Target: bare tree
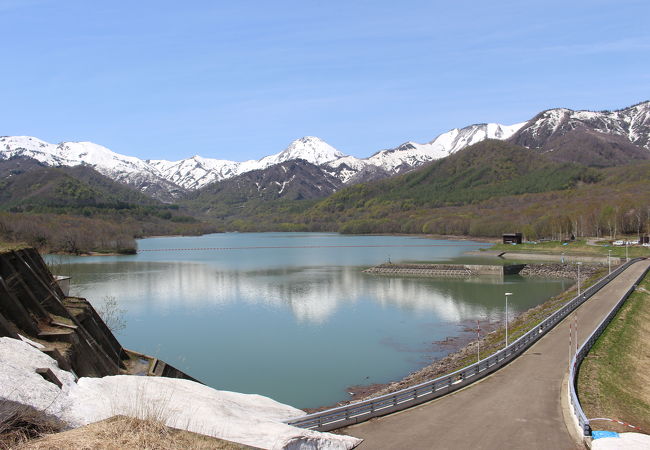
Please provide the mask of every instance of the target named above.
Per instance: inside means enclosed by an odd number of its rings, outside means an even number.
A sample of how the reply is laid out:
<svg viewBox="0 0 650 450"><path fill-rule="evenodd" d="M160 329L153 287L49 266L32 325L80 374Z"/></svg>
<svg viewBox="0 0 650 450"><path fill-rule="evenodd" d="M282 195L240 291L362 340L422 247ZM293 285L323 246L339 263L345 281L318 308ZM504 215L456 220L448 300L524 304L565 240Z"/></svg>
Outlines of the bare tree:
<svg viewBox="0 0 650 450"><path fill-rule="evenodd" d="M119 334L126 328L125 309L120 308L117 299L113 296L106 295L103 299L102 305L96 309L97 312L111 332L115 334Z"/></svg>

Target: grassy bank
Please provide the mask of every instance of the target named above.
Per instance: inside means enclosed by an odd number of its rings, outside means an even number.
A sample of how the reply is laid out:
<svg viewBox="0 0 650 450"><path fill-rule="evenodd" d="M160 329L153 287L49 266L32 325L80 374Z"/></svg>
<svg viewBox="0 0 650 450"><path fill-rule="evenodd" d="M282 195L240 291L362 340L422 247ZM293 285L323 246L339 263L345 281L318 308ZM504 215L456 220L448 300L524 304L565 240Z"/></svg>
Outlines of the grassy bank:
<svg viewBox="0 0 650 450"><path fill-rule="evenodd" d="M627 249L623 246L612 246L603 241L597 241L592 245L587 244L587 240L576 240L565 245L559 241L542 242L535 244L527 243L515 245L505 244L497 244L488 249L494 251L536 253L547 254L556 254L598 256L602 256L607 257L611 249L611 257L625 258ZM629 246L627 250L629 258L650 256L650 248L639 246Z"/></svg>
<svg viewBox="0 0 650 450"><path fill-rule="evenodd" d="M646 276L640 286L628 299L608 327L595 344L580 367L578 382L578 393L583 408L588 418L607 418L620 420L639 427L646 433L650 433L650 351L647 346L650 341L650 276ZM618 431L635 431L630 428L606 421L596 421L591 425L595 429Z"/></svg>
<svg viewBox="0 0 650 450"><path fill-rule="evenodd" d="M28 247L28 245L24 243L16 242L10 242L0 241L0 253L5 252L23 249Z"/></svg>

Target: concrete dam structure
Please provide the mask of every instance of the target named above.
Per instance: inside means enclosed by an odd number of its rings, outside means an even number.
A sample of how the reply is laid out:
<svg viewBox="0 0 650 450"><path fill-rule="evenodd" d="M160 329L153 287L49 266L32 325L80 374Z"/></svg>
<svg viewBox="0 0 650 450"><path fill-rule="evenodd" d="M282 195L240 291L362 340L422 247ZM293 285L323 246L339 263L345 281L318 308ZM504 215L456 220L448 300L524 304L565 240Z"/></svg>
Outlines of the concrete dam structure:
<svg viewBox="0 0 650 450"><path fill-rule="evenodd" d="M78 377L100 377L119 374L158 376L187 379L197 381L183 372L153 357L124 349L94 308L86 299L67 296L51 273L40 255L35 249L27 248L0 253L0 336L26 340L57 361L60 368L73 372Z"/></svg>

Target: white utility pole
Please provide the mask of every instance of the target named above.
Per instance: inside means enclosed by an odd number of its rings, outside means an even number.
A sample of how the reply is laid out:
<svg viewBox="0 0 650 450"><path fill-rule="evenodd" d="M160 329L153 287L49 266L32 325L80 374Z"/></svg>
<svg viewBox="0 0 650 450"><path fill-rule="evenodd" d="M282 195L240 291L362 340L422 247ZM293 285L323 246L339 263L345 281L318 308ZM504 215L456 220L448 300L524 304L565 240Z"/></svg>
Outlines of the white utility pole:
<svg viewBox="0 0 650 450"><path fill-rule="evenodd" d="M506 332L505 345L507 349L508 343L508 297L514 294L507 292L506 291L505 296L505 322L506 328L505 326Z"/></svg>
<svg viewBox="0 0 650 450"><path fill-rule="evenodd" d="M609 274L611 274L611 250L608 250L608 264Z"/></svg>
<svg viewBox="0 0 650 450"><path fill-rule="evenodd" d="M582 295L581 294L580 274L580 267L582 264L582 262L577 262L578 270L578 296Z"/></svg>

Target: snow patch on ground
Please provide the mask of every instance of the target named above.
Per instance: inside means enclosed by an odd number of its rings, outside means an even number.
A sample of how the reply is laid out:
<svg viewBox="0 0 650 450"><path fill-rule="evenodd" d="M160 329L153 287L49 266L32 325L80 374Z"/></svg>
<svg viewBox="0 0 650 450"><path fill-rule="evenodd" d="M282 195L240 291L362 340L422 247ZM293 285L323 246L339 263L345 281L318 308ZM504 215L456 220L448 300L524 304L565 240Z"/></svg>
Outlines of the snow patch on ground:
<svg viewBox="0 0 650 450"><path fill-rule="evenodd" d="M591 444L591 450L627 450L650 449L650 436L643 434L630 432L628 433L619 433L619 437L611 437L594 439Z"/></svg>
<svg viewBox="0 0 650 450"><path fill-rule="evenodd" d="M102 420L119 414L161 420L170 426L265 449L351 449L362 441L352 437L312 431L286 425L282 421L305 415L303 411L262 396L221 391L187 380L156 377L146 377L121 375L98 378L80 378L76 384L72 373L59 369L55 360L23 341L4 337L0 339L0 398L32 406L58 418L73 428ZM63 384L62 390L34 372L38 368L50 368Z"/></svg>

